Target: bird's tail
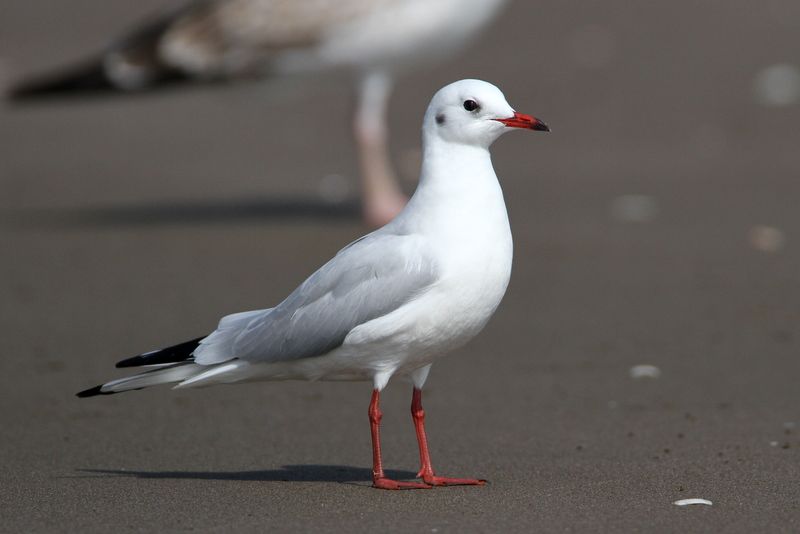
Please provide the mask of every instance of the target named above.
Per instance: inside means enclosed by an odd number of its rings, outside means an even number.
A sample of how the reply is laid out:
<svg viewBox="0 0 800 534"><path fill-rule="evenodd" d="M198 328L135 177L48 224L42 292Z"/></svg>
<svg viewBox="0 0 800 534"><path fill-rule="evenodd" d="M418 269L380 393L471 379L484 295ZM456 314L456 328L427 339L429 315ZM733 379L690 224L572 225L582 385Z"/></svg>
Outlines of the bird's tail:
<svg viewBox="0 0 800 534"><path fill-rule="evenodd" d="M105 394L110 394L153 386L160 384L180 382L208 370L208 368L194 363L193 353L203 338L201 337L176 345L143 354L120 361L115 365L119 368L147 366L145 367L155 367L139 374L111 381L77 393L77 397L88 397Z"/></svg>
<svg viewBox="0 0 800 534"><path fill-rule="evenodd" d="M60 71L24 81L12 87L8 92L8 98L17 101L43 99L71 94L105 92L115 90L115 86L107 76L101 58L96 58Z"/></svg>
<svg viewBox="0 0 800 534"><path fill-rule="evenodd" d="M77 393L77 396L83 398L98 395L106 395L144 388L161 384L181 382L198 374L203 371L205 367L189 362L159 367L161 368L149 370L139 374L114 380Z"/></svg>
<svg viewBox="0 0 800 534"><path fill-rule="evenodd" d="M23 81L10 89L7 93L8 98L15 101L28 101L63 98L63 97L140 91L189 79L179 70L165 63L159 53L159 43L164 33L173 21L182 11L178 11L159 16L147 22L138 29L113 45L106 51L93 58L67 68Z"/></svg>

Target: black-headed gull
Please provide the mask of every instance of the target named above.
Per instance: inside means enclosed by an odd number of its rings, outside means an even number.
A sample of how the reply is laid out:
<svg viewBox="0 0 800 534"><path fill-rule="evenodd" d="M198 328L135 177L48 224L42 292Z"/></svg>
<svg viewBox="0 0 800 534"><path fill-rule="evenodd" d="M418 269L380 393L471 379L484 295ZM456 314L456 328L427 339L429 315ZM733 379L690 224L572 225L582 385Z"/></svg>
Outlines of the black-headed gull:
<svg viewBox="0 0 800 534"><path fill-rule="evenodd" d="M403 211L389 224L349 244L275 307L225 316L211 335L118 362L117 367L155 366L152 370L112 381L77 394L81 397L116 393L166 383L182 388L263 380L370 380L374 387L369 410L373 448L373 483L378 489L424 488L436 485L483 484L482 480L438 477L434 474L428 451L420 393L435 359L469 340L481 330L500 303L509 281L512 262L512 239L503 196L491 162L489 146L504 133L515 128L550 131L539 119L513 111L498 87L479 80L462 80L442 88L432 99L423 120L423 161L418 188ZM393 375L409 375L413 383L412 413L419 444L422 483L399 482L385 477L380 450L380 393Z"/></svg>
<svg viewBox="0 0 800 534"><path fill-rule="evenodd" d="M193 0L181 8L156 18L113 43L106 51L82 65L21 84L11 91L12 97L23 99L110 90L135 91L150 90L189 81L216 81L343 69L353 70L360 81L359 102L354 121L354 131L359 153L364 217L373 228L385 224L401 210L407 200L396 181L389 156L386 123L386 109L394 75L412 65L447 57L490 21L507 0Z"/></svg>

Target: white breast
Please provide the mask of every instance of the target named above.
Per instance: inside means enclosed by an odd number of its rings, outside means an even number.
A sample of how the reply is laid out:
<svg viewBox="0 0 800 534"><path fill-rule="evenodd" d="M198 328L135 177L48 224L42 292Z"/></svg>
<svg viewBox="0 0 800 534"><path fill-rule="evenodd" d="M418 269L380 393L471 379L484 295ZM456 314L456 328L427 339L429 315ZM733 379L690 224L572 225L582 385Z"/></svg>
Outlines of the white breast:
<svg viewBox="0 0 800 534"><path fill-rule="evenodd" d="M505 208L499 186L495 180L493 190L484 195L479 206L466 206L459 215L453 214L448 217L449 223L437 237L443 274L441 282L442 301L438 308L442 327L457 336L460 344L477 334L495 311L505 293L510 277L513 252L512 238Z"/></svg>
<svg viewBox="0 0 800 534"><path fill-rule="evenodd" d="M410 221L425 221L425 228L419 228L429 241L429 248L436 253L438 270L441 274L439 281L414 301L387 315L355 328L347 337L344 347L356 352L378 350L382 352L379 365L401 371L414 369L431 362L437 357L463 344L480 332L501 301L510 279L513 250L511 234L501 190L492 170L490 175L477 180L473 187L460 189L465 193L454 192L447 200L429 204L435 212L427 211ZM428 205L410 209L412 218L416 210L425 211Z"/></svg>

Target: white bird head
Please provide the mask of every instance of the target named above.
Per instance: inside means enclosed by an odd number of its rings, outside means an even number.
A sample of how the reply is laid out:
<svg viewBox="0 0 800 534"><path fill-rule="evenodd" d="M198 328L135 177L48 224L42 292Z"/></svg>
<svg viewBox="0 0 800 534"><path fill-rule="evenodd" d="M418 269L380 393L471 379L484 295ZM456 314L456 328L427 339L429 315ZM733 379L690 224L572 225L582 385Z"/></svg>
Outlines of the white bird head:
<svg viewBox="0 0 800 534"><path fill-rule="evenodd" d="M516 128L544 131L550 131L547 125L537 118L517 112L508 104L503 94L496 86L484 81L472 79L465 79L450 84L439 90L434 96L426 112L423 124L423 135L428 138L437 137L447 142L488 148L501 134Z"/></svg>

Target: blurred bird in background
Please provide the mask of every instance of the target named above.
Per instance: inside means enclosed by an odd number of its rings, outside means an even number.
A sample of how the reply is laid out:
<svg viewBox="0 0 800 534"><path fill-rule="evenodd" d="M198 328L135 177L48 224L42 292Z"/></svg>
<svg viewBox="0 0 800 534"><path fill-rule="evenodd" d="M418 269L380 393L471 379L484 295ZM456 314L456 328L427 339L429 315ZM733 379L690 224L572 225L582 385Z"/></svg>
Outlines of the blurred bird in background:
<svg viewBox="0 0 800 534"><path fill-rule="evenodd" d="M105 51L78 65L20 83L11 89L9 97L18 101L115 92L144 92L174 86L282 76L345 69L351 71L358 82L358 102L354 119L354 133L360 162L363 216L368 226L384 225L400 212L408 199L399 186L390 159L386 121L388 101L395 76L416 65L446 58L457 51L495 16L508 0L196 0L144 23L110 45Z"/></svg>

